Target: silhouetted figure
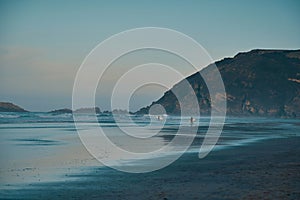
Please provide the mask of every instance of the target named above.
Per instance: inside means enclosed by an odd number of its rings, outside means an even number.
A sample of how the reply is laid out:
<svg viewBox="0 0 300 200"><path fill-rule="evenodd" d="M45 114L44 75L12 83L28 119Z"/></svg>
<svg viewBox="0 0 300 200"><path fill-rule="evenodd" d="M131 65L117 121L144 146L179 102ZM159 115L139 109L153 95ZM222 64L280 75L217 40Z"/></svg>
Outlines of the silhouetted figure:
<svg viewBox="0 0 300 200"><path fill-rule="evenodd" d="M195 121L195 120L192 116L190 119L191 126Z"/></svg>

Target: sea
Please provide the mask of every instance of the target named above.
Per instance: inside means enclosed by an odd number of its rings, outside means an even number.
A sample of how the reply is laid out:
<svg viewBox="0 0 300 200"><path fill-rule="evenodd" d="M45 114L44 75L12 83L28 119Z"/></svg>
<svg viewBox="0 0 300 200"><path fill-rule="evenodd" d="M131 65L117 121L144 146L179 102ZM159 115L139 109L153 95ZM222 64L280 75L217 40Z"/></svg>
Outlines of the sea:
<svg viewBox="0 0 300 200"><path fill-rule="evenodd" d="M184 131L196 130L196 134L193 138L193 142L185 152L167 152L171 154L194 153L198 152L210 122L210 117L194 117L196 122L191 123L190 116L175 116L165 115L160 117L145 115L126 115L96 114L81 114L76 117L76 125L72 114L58 114L39 112L18 113L10 112L9 113L1 112L0 118L0 189L14 189L41 183L65 181L71 181L79 177L78 174L88 174L91 169L97 167L105 167L103 163L93 156L89 152L83 144L78 133L78 128L82 131L89 130L95 130L101 126L110 139L121 148L130 151L145 152L154 150L170 143L176 135L181 127L185 127ZM254 117L226 117L221 134L218 139L218 141L212 151L221 151L225 149L239 146L250 145L265 140L276 138L283 138L300 136L300 119L294 119L268 118ZM129 130L133 130L137 127L141 127L137 134L140 134L142 139L148 139L150 142L145 145L137 144L128 140L124 140L120 126L125 127ZM135 160L131 158L130 162L134 165ZM159 155L165 158L168 154ZM153 158L154 161L159 158Z"/></svg>

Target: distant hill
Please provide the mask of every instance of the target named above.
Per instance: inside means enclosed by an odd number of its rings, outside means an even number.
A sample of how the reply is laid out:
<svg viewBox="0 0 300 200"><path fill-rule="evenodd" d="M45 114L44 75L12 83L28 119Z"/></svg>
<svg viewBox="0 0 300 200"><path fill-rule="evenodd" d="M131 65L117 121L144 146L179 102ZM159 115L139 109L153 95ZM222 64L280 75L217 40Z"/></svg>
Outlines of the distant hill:
<svg viewBox="0 0 300 200"><path fill-rule="evenodd" d="M12 103L6 102L0 102L0 112L28 112L28 111Z"/></svg>
<svg viewBox="0 0 300 200"><path fill-rule="evenodd" d="M224 83L227 95L227 114L234 116L262 116L285 117L300 117L300 50L263 50L257 49L249 52L239 53L232 58L226 58L215 63L221 73ZM210 99L206 85L199 73L196 73L186 78L191 85L196 93L202 114L210 114ZM180 114L180 106L174 94L169 89L161 98L150 105L139 110L135 114L143 114L148 113L150 107L154 104L161 104L166 110L167 114ZM213 83L213 67L210 65L200 72L211 75ZM175 90L181 87L182 81L173 87ZM188 99L188 93L185 99Z"/></svg>
<svg viewBox="0 0 300 200"><path fill-rule="evenodd" d="M55 114L61 114L72 113L72 110L67 108L63 108L65 109L59 109L48 112L48 113Z"/></svg>
<svg viewBox="0 0 300 200"><path fill-rule="evenodd" d="M73 113L73 112L76 113L88 114L89 113L97 113L97 114L101 113L100 108L98 107L94 107L90 108L80 108L74 111L70 110L72 109L65 108L61 109L53 110L47 113L55 114L58 114Z"/></svg>
<svg viewBox="0 0 300 200"><path fill-rule="evenodd" d="M101 111L99 107L92 107L90 108L80 108L74 111L74 113L97 113L97 114L101 113Z"/></svg>
<svg viewBox="0 0 300 200"><path fill-rule="evenodd" d="M89 108L80 108L74 111L73 111L70 109L66 108L53 110L48 112L49 113L53 114L57 114L74 113L72 112L86 114L90 113L94 113L96 112L97 114L101 113L100 108L98 107L93 107ZM0 112L30 112L12 103L8 102L0 102Z"/></svg>

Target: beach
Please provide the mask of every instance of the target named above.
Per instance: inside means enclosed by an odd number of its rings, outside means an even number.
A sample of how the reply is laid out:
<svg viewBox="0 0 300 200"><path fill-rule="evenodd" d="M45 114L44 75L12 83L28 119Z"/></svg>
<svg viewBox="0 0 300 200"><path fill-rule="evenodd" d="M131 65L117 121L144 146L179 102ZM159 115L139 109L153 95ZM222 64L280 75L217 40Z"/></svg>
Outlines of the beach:
<svg viewBox="0 0 300 200"><path fill-rule="evenodd" d="M177 161L162 169L147 173L126 173L104 166L89 154L80 141L72 120L72 116L55 116L36 113L26 117L20 116L3 121L0 127L2 161L0 171L1 182L0 199L7 199L300 199L300 159L299 121L295 119L241 118L227 118L223 131L215 148L203 159L198 158L199 145L203 142L203 134L207 128L209 120L201 119L198 133L191 147ZM176 133L181 118L170 116L160 134L152 138L151 144L161 144L170 142ZM116 134L117 126L111 118L100 116L100 125L108 128L113 140L127 142L120 135ZM161 160L154 158L149 162L129 162L132 167L142 167ZM90 129L98 125L84 116L82 122L82 127ZM134 119L140 123L145 122L145 118L141 117ZM130 123L126 123L127 128L134 125ZM128 143L129 147L134 143Z"/></svg>
<svg viewBox="0 0 300 200"><path fill-rule="evenodd" d="M300 200L300 0L258 1L113 1L16 1L2 0L0 4L0 73L1 77L0 92L0 200L261 200Z"/></svg>
<svg viewBox="0 0 300 200"><path fill-rule="evenodd" d="M142 174L130 174L107 168L91 168L89 173L73 175L80 179L76 181L68 181L44 184L33 184L23 189L2 191L1 195L3 199L300 199L300 193L299 189L300 183L300 164L299 157L300 153L299 138L294 136L294 138L266 140L246 146L234 147L221 151L215 151L205 158L199 161L196 153L185 154L184 156L171 165L161 170L154 172Z"/></svg>

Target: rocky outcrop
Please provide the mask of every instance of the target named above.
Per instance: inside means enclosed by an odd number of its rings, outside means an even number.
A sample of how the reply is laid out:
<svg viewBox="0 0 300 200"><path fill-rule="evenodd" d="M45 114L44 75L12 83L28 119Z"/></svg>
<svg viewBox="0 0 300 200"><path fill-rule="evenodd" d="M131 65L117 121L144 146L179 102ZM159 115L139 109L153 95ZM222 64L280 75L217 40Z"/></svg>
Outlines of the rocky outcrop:
<svg viewBox="0 0 300 200"><path fill-rule="evenodd" d="M65 114L72 113L72 110L70 109L65 108L63 109L59 109L48 112L48 113L55 114Z"/></svg>
<svg viewBox="0 0 300 200"><path fill-rule="evenodd" d="M97 113L97 114L101 113L100 108L98 107L94 107L92 108L80 108L74 111L74 113Z"/></svg>
<svg viewBox="0 0 300 200"><path fill-rule="evenodd" d="M260 49L238 54L232 58L226 58L215 63L219 70L223 79L226 91L227 105L227 114L235 116L261 116L284 117L300 117L300 50L258 50ZM201 112L201 114L209 115L211 108L210 97L205 83L199 72L186 78L193 88L197 96ZM139 110L136 114L143 114L148 113L150 107L154 104L161 104L165 109L168 114L180 114L180 107L178 101L172 91L168 90L161 98L150 105ZM201 71L211 77L210 81L214 82L214 71L211 64ZM181 81L171 89L180 90ZM189 102L189 93L183 98Z"/></svg>
<svg viewBox="0 0 300 200"><path fill-rule="evenodd" d="M0 112L28 112L28 111L12 103L6 102L0 102Z"/></svg>
<svg viewBox="0 0 300 200"><path fill-rule="evenodd" d="M87 114L90 113L94 113L96 112L97 114L101 113L100 109L99 107L96 107L92 108L80 108L74 111L71 111L73 110L67 108L54 110L47 113L56 114L61 114L74 113L72 112L77 113Z"/></svg>

